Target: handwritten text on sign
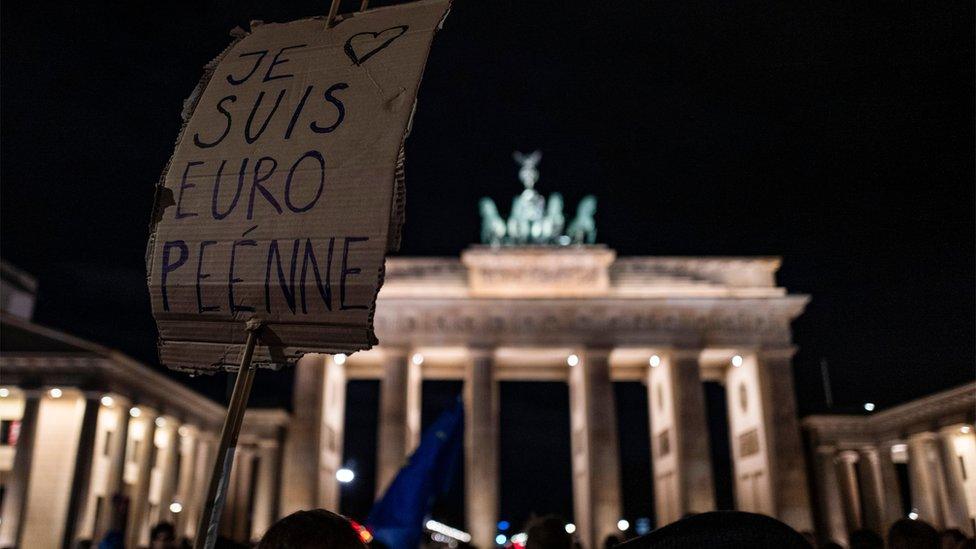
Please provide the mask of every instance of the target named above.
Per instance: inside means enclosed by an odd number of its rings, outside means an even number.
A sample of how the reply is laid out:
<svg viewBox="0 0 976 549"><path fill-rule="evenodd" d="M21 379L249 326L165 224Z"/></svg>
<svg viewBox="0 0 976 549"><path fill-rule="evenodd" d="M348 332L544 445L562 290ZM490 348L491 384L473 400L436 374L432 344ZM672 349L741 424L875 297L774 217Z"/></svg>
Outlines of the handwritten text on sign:
<svg viewBox="0 0 976 549"><path fill-rule="evenodd" d="M201 212L218 222L232 216L254 221L256 207L261 218L270 215L298 215L311 212L326 189L326 163L324 150L310 149L294 159L287 159L279 171L279 159L269 155L256 158L244 157L236 167L228 168L228 159L205 160L185 161L173 211L175 221L201 215L183 206L187 194L201 192L211 197L209 211ZM327 243L306 237L280 243L278 238L269 239L260 251L265 260L264 307L269 314L272 310L271 289L280 290L291 313L296 313L296 273L300 270L298 290L301 313L308 313L308 298L305 289L312 280L325 310L333 310L332 287L333 261L336 237L329 238ZM170 311L167 283L171 273L190 264L195 266L197 313L219 312L222 306L204 298L205 287L202 283L213 276L204 267L215 262L206 260L208 254L225 254L218 262L229 264L225 277L227 310L233 313L256 311L256 306L240 303L234 296L235 285L244 281L235 274L235 265L243 248L258 247L258 242L246 236L259 227L255 224L241 234L241 238L222 244L216 240L201 240L192 252L185 240L168 240L162 246L161 287L163 310ZM288 89L283 82L270 85L279 88L273 105L263 106L268 91L262 89L253 101L245 122L235 119L228 107L239 100L237 93L223 96L214 107L226 121L217 136L210 138L194 133L193 144L199 149L213 148L228 138L252 144L259 142L276 116L287 116L289 121L281 139L288 140L294 133L315 86L308 85L290 113L278 113ZM295 78L288 72L286 52L307 47L307 43L280 47L271 57L268 50L240 53L240 58L254 58L254 64L244 76L227 75L226 79L233 86L244 85L253 78L260 78L262 84ZM350 87L346 82L337 82L324 89L324 101L334 106L336 113L326 126L312 119L301 130L327 135L342 126L346 108L336 92ZM339 309L366 309L366 305L346 304L346 277L361 273L361 268L349 265L349 246L370 240L366 235L342 237L342 257L339 272ZM215 166L217 173L200 184L195 175ZM255 76L260 68L264 76ZM283 265L282 244L286 257Z"/></svg>
<svg viewBox="0 0 976 549"><path fill-rule="evenodd" d="M366 349L375 342L371 320L392 223L396 223L396 176L398 161L433 32L447 11L447 1L429 0L353 15L330 29L321 18L260 26L220 56L198 98L164 177L148 257L153 308L161 333L161 354L166 362L168 345L203 345L218 357L199 367L184 353L169 354L178 369L207 369L233 361L232 352L212 345L240 345L243 321L253 317L267 321L267 338L276 348L329 351Z"/></svg>

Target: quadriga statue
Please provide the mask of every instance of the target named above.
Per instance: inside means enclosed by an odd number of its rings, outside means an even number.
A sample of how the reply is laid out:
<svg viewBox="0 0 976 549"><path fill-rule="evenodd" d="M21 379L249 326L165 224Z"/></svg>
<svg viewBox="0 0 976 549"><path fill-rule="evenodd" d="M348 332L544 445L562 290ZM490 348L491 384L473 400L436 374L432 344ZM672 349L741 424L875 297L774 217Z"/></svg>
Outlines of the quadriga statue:
<svg viewBox="0 0 976 549"><path fill-rule="evenodd" d="M564 202L561 193L552 193L547 200L533 188L540 177L537 167L543 154L539 150L527 155L517 152L513 153L513 158L520 166L519 177L525 189L514 198L508 220L502 217L494 201L486 196L480 200L479 207L482 219L481 242L492 246L529 244L549 245L594 244L596 236L594 216L596 209L596 198L591 195L584 197L578 206L576 216L566 230L566 219L563 212Z"/></svg>

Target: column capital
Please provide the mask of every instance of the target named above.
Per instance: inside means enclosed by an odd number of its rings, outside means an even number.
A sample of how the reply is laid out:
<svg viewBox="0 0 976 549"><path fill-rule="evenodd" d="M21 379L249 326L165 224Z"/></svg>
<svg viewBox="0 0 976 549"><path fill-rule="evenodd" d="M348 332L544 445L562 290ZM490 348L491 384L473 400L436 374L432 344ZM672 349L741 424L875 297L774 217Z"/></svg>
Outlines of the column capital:
<svg viewBox="0 0 976 549"><path fill-rule="evenodd" d="M112 400L111 402L112 406L118 406L124 408L133 406L133 401L129 397L115 393L107 392L109 393L102 393L103 396L109 396Z"/></svg>
<svg viewBox="0 0 976 549"><path fill-rule="evenodd" d="M872 445L864 445L859 447L857 451L861 459L869 461L876 464L880 459L880 454L879 450L876 446Z"/></svg>
<svg viewBox="0 0 976 549"><path fill-rule="evenodd" d="M253 437L249 437L245 440L242 436L237 447L236 451L246 456L252 455L255 453L259 441Z"/></svg>
<svg viewBox="0 0 976 549"><path fill-rule="evenodd" d="M931 431L923 431L919 432L910 434L907 438L909 443L933 442L937 440L938 436L935 432Z"/></svg>
<svg viewBox="0 0 976 549"><path fill-rule="evenodd" d="M588 358L607 360L614 348L611 346L586 346L581 348L584 360Z"/></svg>
<svg viewBox="0 0 976 549"><path fill-rule="evenodd" d="M395 359L400 360L400 359L405 360L408 356L410 352L410 348L403 346L382 346L380 348L383 354L384 360L391 360Z"/></svg>
<svg viewBox="0 0 976 549"><path fill-rule="evenodd" d="M138 416L132 416L133 419L151 419L155 420L160 415L157 409L149 405L136 402L132 402L130 405L130 410L126 412L131 415L131 408L138 408L139 412Z"/></svg>
<svg viewBox="0 0 976 549"><path fill-rule="evenodd" d="M791 360L797 351L798 347L790 345L790 346L771 348L760 348L755 350L755 353L760 360Z"/></svg>
<svg viewBox="0 0 976 549"><path fill-rule="evenodd" d="M672 359L683 360L699 360L703 349L699 348L691 348L684 347L680 348L674 348L662 349L662 354Z"/></svg>
<svg viewBox="0 0 976 549"><path fill-rule="evenodd" d="M257 441L256 446L261 450L271 450L279 448L280 444L277 440L271 439L262 438Z"/></svg>
<svg viewBox="0 0 976 549"><path fill-rule="evenodd" d="M323 355L323 361L324 365L328 368L332 367L336 367L345 368L348 360L348 356L344 359L336 360L337 354L331 354Z"/></svg>
<svg viewBox="0 0 976 549"><path fill-rule="evenodd" d="M300 357L295 365L298 367L306 367L324 365L326 357L331 355L327 355L319 353L307 353Z"/></svg>
<svg viewBox="0 0 976 549"><path fill-rule="evenodd" d="M835 459L836 462L852 463L856 463L859 459L859 455L857 451L853 450L844 450L837 453Z"/></svg>
<svg viewBox="0 0 976 549"><path fill-rule="evenodd" d="M194 424L190 423L181 423L177 429L177 433L180 438L189 437L195 437L199 436L200 428Z"/></svg>
<svg viewBox="0 0 976 549"><path fill-rule="evenodd" d="M493 360L496 349L494 346L480 345L474 345L467 347L468 356L472 360Z"/></svg>
<svg viewBox="0 0 976 549"><path fill-rule="evenodd" d="M256 435L250 434L240 434L239 437L236 451L253 451L253 449L259 443L259 439Z"/></svg>
<svg viewBox="0 0 976 549"><path fill-rule="evenodd" d="M832 456L836 454L837 450L836 446L824 444L816 446L816 453L819 454Z"/></svg>
<svg viewBox="0 0 976 549"><path fill-rule="evenodd" d="M21 388L20 391L21 396L25 399L38 400L43 397L47 395L49 389L45 388Z"/></svg>
<svg viewBox="0 0 976 549"><path fill-rule="evenodd" d="M955 423L957 424L948 425L941 427L938 432L938 436L944 437L974 433L972 432L976 431L971 425L964 423Z"/></svg>
<svg viewBox="0 0 976 549"><path fill-rule="evenodd" d="M216 442L218 437L217 433L209 430L199 429L196 437L198 441L202 442L207 444Z"/></svg>

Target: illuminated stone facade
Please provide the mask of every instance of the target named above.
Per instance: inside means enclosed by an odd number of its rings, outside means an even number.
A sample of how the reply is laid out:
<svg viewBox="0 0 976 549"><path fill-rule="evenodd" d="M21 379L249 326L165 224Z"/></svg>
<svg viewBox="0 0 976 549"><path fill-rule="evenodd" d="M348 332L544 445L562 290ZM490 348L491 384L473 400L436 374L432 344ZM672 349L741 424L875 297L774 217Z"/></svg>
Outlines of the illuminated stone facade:
<svg viewBox="0 0 976 549"><path fill-rule="evenodd" d="M813 529L792 379L790 322L803 311L808 297L788 294L774 282L778 258L715 258L617 257L613 251L601 246L568 247L473 247L456 259L390 258L374 321L381 346L337 361L332 357L305 357L298 367L292 431L318 436L289 437L285 453L283 511L319 506L335 506L338 489L334 474L341 461L345 382L350 379L381 379L377 479L382 492L419 440L421 389L423 379L463 380L466 409L466 523L476 546L492 546L498 514L498 383L513 380L561 381L569 385L575 525L583 546L592 547L615 530L621 514L619 463L612 381L640 381L648 385L656 515L662 525L689 513L714 509L715 502L702 382L710 379L727 384L733 392L728 402L738 508L777 516L801 531Z"/></svg>
<svg viewBox="0 0 976 549"><path fill-rule="evenodd" d="M493 547L499 508L499 384L508 381L556 381L569 385L574 521L583 547L597 547L621 517L620 470L613 381L642 381L648 393L654 501L658 525L716 507L702 382L715 380L726 387L736 508L776 516L796 528L843 542L854 527L879 529L905 512L894 474L896 463L908 464L912 509L939 527L971 528L976 504L976 442L972 425L976 386L970 385L866 417L818 416L805 419L812 454L805 464L793 387L791 321L802 313L808 299L776 286L777 258L724 258L618 257L610 248L588 247L469 248L460 258L390 258L374 321L381 346L352 356L307 355L296 368L291 415L277 409L247 411L221 525L222 535L243 542L258 539L274 520L300 508L340 508L336 471L342 466L347 382L352 379L380 380L377 489L383 491L420 439L422 380L462 380L465 405L466 525L475 546ZM146 546L151 524L172 520L180 536L194 537L224 408L116 351L30 322L33 281L14 270L16 276L2 287L2 302L18 305L2 313L0 420L1 547L52 547L100 537L125 522L128 547ZM112 503L128 502L123 516ZM814 486L815 514L807 486Z"/></svg>

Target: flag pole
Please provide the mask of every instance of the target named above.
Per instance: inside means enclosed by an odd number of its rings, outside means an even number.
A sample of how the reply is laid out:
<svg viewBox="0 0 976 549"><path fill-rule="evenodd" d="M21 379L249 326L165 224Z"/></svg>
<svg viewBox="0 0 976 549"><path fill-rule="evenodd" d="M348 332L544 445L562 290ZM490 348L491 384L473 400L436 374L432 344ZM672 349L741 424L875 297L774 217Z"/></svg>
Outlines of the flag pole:
<svg viewBox="0 0 976 549"><path fill-rule="evenodd" d="M825 358L821 358L820 365L823 389L826 403L828 410L833 408L833 397L832 393L827 360Z"/></svg>
<svg viewBox="0 0 976 549"><path fill-rule="evenodd" d="M216 543L220 518L226 498L235 450L256 368L252 365L252 358L262 325L261 321L251 320L246 324L247 338L246 343L222 430L203 511L199 518L194 545L195 549L213 549Z"/></svg>

